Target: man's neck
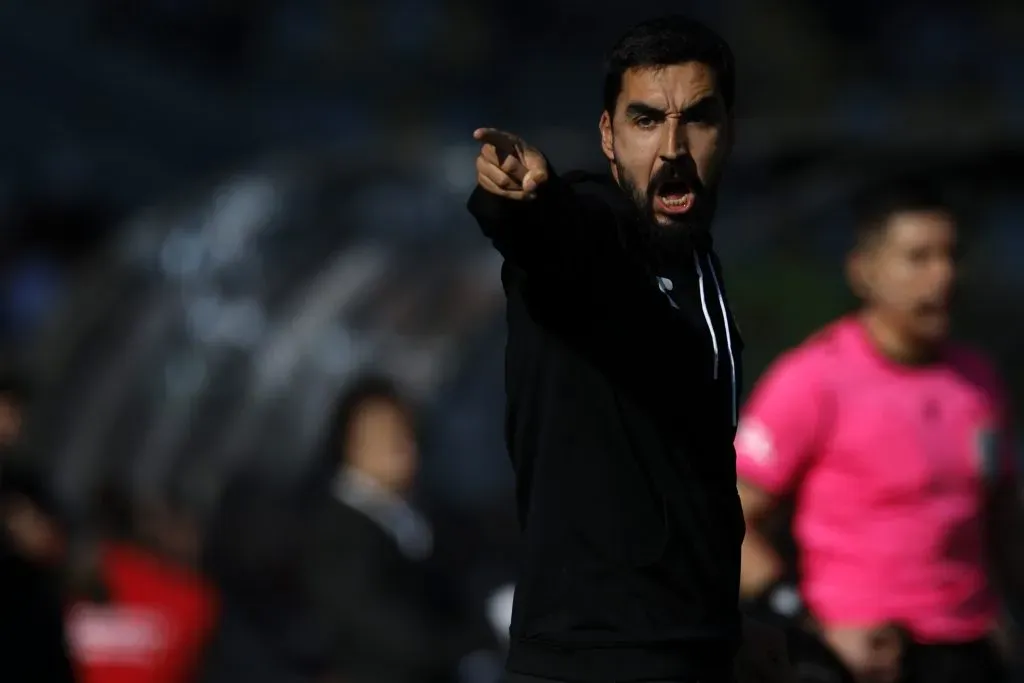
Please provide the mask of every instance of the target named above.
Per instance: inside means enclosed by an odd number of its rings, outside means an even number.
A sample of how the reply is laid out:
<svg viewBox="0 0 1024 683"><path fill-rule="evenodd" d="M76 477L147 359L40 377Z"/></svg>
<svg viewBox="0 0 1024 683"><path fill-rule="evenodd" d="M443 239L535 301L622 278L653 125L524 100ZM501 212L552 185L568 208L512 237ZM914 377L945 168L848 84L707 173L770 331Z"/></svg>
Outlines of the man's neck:
<svg viewBox="0 0 1024 683"><path fill-rule="evenodd" d="M914 339L904 333L895 325L876 312L865 309L859 316L871 342L882 355L894 362L904 365L913 366L924 365L932 362L937 358L939 350L936 344Z"/></svg>

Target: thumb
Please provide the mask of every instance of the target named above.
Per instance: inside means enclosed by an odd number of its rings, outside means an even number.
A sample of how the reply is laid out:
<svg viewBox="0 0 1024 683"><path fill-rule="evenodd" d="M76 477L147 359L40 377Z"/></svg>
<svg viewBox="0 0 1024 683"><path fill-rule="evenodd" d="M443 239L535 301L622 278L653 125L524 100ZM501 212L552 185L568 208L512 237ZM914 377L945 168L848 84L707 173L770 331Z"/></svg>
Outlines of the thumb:
<svg viewBox="0 0 1024 683"><path fill-rule="evenodd" d="M536 191L538 187L548 180L548 173L546 169L529 170L525 175L522 183L522 187L525 192L532 192Z"/></svg>
<svg viewBox="0 0 1024 683"><path fill-rule="evenodd" d="M548 163L545 155L535 148L531 147L527 147L523 151L521 159L526 170L522 184L523 190L527 192L533 192L542 184L548 180L549 176Z"/></svg>

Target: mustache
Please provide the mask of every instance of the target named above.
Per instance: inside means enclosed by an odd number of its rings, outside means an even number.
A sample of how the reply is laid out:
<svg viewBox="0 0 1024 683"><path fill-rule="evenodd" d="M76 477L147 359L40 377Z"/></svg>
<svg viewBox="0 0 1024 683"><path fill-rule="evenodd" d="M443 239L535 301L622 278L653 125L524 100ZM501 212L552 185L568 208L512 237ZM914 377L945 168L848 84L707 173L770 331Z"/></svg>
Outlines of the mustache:
<svg viewBox="0 0 1024 683"><path fill-rule="evenodd" d="M683 182L698 198L706 194L706 188L697 175L683 163L667 163L657 170L650 180L649 185L652 195L661 187L670 182Z"/></svg>

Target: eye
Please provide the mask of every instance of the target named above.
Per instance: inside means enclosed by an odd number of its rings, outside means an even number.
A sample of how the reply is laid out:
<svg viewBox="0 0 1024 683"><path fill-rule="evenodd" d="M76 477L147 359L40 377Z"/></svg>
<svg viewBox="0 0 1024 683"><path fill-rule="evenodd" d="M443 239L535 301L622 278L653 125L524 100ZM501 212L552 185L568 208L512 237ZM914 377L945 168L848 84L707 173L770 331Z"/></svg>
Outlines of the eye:
<svg viewBox="0 0 1024 683"><path fill-rule="evenodd" d="M709 117L699 117L697 118L693 118L688 121L688 125L693 126L698 129L705 129L714 128L718 123Z"/></svg>
<svg viewBox="0 0 1024 683"><path fill-rule="evenodd" d="M652 118L648 116L640 116L634 119L634 123L638 128L645 129L653 128L657 122Z"/></svg>
<svg viewBox="0 0 1024 683"><path fill-rule="evenodd" d="M686 120L688 124L694 125L700 128L708 128L718 126L722 121L722 113L719 108L708 103L696 106L687 113Z"/></svg>

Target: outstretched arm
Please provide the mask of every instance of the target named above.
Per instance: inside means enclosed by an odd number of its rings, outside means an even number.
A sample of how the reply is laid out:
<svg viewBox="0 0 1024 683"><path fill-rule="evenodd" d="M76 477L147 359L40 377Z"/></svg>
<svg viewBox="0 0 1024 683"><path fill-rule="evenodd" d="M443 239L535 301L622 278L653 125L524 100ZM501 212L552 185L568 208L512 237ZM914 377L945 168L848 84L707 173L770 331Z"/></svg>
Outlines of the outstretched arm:
<svg viewBox="0 0 1024 683"><path fill-rule="evenodd" d="M467 205L484 233L507 260L527 272L559 273L578 275L581 267L588 265L595 258L603 258L615 243L616 217L608 205L595 198L582 196L555 174L542 152L515 135L490 127L476 130L474 137L482 146L476 161L477 186Z"/></svg>

